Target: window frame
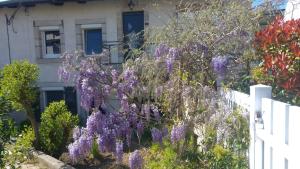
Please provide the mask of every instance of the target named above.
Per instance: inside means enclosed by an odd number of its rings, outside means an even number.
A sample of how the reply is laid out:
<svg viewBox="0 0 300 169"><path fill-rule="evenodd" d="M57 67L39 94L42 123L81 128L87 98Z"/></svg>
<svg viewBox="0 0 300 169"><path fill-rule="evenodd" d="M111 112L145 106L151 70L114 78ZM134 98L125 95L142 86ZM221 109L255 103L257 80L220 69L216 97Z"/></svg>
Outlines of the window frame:
<svg viewBox="0 0 300 169"><path fill-rule="evenodd" d="M59 26L45 26L43 27L39 27L39 29L41 36L42 55L42 59L56 59L60 58L62 51L62 37L61 33L60 28ZM47 54L46 41L46 32L50 32L51 31L58 31L60 36L59 43L60 41L60 53L58 54Z"/></svg>
<svg viewBox="0 0 300 169"><path fill-rule="evenodd" d="M86 31L89 30L97 30L97 29L101 30L101 34L102 48L102 52L103 50L103 25L101 24L84 24L82 25L81 26L82 43L82 49L85 57L87 57L96 56L100 54L86 54Z"/></svg>

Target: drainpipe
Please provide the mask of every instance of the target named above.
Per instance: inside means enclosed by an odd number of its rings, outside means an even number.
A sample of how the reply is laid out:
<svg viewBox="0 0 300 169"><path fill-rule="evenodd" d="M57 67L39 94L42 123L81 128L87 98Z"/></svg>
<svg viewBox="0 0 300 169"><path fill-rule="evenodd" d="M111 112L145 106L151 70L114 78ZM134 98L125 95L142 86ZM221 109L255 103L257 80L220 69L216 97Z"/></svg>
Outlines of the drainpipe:
<svg viewBox="0 0 300 169"><path fill-rule="evenodd" d="M6 27L7 39L8 53L9 61L9 63L10 65L12 61L11 56L11 51L10 40L10 36L8 26L11 24L9 19L8 18L8 17L5 13L6 23Z"/></svg>

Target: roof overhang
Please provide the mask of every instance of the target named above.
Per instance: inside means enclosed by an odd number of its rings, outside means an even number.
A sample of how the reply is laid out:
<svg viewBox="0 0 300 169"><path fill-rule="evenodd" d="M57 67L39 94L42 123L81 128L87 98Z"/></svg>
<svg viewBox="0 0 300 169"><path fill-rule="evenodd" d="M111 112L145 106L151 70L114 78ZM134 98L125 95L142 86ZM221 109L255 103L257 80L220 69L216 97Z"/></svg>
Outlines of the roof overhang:
<svg viewBox="0 0 300 169"><path fill-rule="evenodd" d="M96 1L94 0L8 0L6 1L0 2L0 8L9 8L26 7L32 7L38 4L50 4L59 6L64 4L66 2L76 2L82 4L86 3L88 1Z"/></svg>

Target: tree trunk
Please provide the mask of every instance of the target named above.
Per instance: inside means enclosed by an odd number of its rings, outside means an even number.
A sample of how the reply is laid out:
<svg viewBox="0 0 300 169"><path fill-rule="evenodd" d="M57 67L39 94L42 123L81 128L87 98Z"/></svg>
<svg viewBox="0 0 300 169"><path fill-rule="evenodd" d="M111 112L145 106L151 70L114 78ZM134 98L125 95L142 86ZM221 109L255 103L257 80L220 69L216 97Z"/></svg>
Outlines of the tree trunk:
<svg viewBox="0 0 300 169"><path fill-rule="evenodd" d="M35 138L34 144L36 147L39 143L39 126L37 120L36 122L34 115L33 117L29 115L28 114L28 118L30 121L34 132Z"/></svg>

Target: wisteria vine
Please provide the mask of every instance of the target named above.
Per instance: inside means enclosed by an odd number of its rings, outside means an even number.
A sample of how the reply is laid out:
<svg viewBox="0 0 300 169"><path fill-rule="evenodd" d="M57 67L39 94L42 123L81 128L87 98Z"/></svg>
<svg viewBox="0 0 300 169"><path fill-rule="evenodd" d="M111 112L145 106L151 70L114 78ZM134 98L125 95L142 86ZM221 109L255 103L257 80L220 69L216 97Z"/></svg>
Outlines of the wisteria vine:
<svg viewBox="0 0 300 169"><path fill-rule="evenodd" d="M87 120L86 127L78 128L74 129L73 137L74 141L68 147L70 158L75 162L82 158L84 158L90 153L93 143L96 142L100 152L110 152L114 154L118 163L122 162L124 146L130 147L133 133L137 135L139 143L146 127L151 120L157 123L161 123L161 113L158 107L149 100L143 103L134 101L134 96L137 92L141 95L146 89L139 80L138 74L133 68L127 67L121 72L113 68L100 63L101 58L109 54L105 51L99 56L86 58L82 57L80 52L69 53L63 54L63 63L58 72L61 79L66 82L73 81L80 95L81 105L86 111L91 113ZM155 61L165 63L165 70L167 75L172 73L175 67L174 65L180 58L184 50L196 51L206 51L205 46L193 43L184 48L178 48L170 47L166 44L162 44L157 47L155 53ZM182 122L174 125L170 133L171 143L175 143L185 138L186 128L185 124ZM151 132L153 141L162 144L163 138L168 136L168 128L164 127L160 129L152 127ZM120 106L118 110L115 106L113 111L109 111L109 97L115 97L119 100ZM154 94L159 98L163 92L164 86L162 85L155 88ZM140 154L136 151L131 155L132 161L142 161L137 156ZM224 68L215 62L213 65L216 71ZM130 165L135 167L135 164Z"/></svg>

